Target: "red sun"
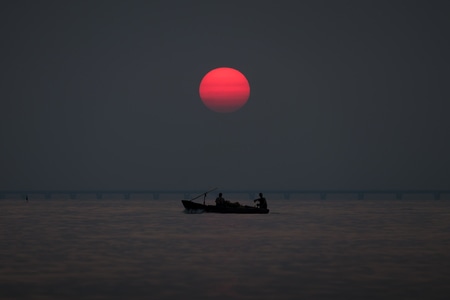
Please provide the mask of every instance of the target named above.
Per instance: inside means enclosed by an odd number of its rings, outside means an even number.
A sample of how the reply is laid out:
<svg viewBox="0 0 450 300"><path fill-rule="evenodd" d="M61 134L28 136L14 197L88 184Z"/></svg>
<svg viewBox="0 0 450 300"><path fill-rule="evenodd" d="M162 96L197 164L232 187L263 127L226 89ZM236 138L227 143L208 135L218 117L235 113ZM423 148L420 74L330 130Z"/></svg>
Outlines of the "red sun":
<svg viewBox="0 0 450 300"><path fill-rule="evenodd" d="M199 90L200 97L204 104L210 109L216 112L227 113L236 111L246 104L250 94L250 87L248 81L244 75L236 69L225 67L221 67L212 70L205 75L200 83Z"/></svg>

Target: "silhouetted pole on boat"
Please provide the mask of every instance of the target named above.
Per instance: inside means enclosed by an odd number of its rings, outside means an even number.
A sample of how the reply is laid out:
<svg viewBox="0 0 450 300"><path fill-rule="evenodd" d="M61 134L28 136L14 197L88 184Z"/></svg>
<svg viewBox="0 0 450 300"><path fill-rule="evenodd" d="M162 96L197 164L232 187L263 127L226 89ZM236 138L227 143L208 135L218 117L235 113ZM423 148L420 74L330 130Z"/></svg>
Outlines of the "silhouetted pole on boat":
<svg viewBox="0 0 450 300"><path fill-rule="evenodd" d="M211 192L217 189L217 187L215 188L210 190L206 192L202 193L195 197L189 200L191 201L196 199L202 196L206 197L207 193Z"/></svg>

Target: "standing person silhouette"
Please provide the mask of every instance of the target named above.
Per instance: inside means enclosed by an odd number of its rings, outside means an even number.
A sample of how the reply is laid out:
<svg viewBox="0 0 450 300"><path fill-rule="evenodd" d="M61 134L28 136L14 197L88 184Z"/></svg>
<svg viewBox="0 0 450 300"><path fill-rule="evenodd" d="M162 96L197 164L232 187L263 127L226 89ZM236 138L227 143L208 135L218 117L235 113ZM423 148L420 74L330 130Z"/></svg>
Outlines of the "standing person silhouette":
<svg viewBox="0 0 450 300"><path fill-rule="evenodd" d="M267 202L265 198L264 198L262 193L259 193L259 198L254 200L254 202L260 202L257 205L257 207L265 209L267 209Z"/></svg>

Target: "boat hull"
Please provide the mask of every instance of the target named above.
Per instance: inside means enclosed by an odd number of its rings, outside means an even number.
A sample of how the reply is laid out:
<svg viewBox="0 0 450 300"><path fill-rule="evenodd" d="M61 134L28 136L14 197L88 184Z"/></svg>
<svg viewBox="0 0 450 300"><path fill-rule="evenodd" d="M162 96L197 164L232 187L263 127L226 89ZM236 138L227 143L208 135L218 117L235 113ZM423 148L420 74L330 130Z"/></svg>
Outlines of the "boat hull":
<svg viewBox="0 0 450 300"><path fill-rule="evenodd" d="M269 209L265 209L256 207L246 206L224 206L206 205L198 203L188 200L182 200L182 203L186 210L191 210L196 211L198 210L206 212L217 213L223 213L246 214L265 214L269 213Z"/></svg>

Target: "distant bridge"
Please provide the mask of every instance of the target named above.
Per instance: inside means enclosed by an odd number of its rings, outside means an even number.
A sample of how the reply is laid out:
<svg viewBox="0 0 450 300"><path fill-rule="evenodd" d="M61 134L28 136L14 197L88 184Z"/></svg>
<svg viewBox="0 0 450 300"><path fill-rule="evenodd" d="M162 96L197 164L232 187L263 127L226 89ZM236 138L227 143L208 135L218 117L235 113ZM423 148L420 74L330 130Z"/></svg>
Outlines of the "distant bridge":
<svg viewBox="0 0 450 300"><path fill-rule="evenodd" d="M359 200L364 200L367 195L386 195L398 200L403 199L405 195L422 195L425 197L440 200L443 195L450 196L450 190L337 190L339 189L323 190L243 190L221 189L220 192L227 194L244 194L248 195L249 199L256 199L260 191L269 198L278 195L285 199L290 199L296 195L317 195L321 200L325 200L331 195L353 195ZM120 195L125 199L130 199L132 195L148 195L153 199L157 200L162 195L170 195L185 199L191 199L202 194L206 191L196 190L53 190L49 191L45 190L5 190L0 192L0 199L7 199L11 197L15 198L20 197L24 199L27 197L39 196L49 200L55 195L65 195L71 199L77 199L79 195L84 195L95 196L96 199L101 199L106 195ZM219 190L210 193L217 194Z"/></svg>

